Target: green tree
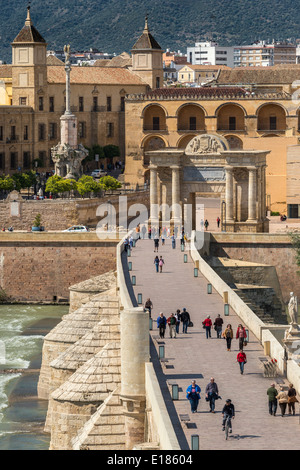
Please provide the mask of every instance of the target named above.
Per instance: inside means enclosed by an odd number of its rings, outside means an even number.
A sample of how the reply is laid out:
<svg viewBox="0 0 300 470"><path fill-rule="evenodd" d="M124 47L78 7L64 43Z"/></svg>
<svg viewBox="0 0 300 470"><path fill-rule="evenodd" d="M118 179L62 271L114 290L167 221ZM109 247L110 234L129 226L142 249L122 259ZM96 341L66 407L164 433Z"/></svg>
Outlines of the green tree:
<svg viewBox="0 0 300 470"><path fill-rule="evenodd" d="M0 177L0 190L4 192L10 192L14 190L15 188L15 183L12 177L8 176L4 176Z"/></svg>
<svg viewBox="0 0 300 470"><path fill-rule="evenodd" d="M118 180L113 177L108 175L101 178L100 179L100 185L101 183L105 191L106 190L113 190L118 189L122 187L122 185Z"/></svg>
<svg viewBox="0 0 300 470"><path fill-rule="evenodd" d="M60 191L60 183L62 179L63 178L57 175L53 175L52 177L48 178L45 189L47 193L48 192L54 194L58 194Z"/></svg>
<svg viewBox="0 0 300 470"><path fill-rule="evenodd" d="M94 179L94 178L90 176L84 175L78 180L77 185L77 190L81 196L88 194L94 193L98 193L103 187L101 183L97 183Z"/></svg>
<svg viewBox="0 0 300 470"><path fill-rule="evenodd" d="M116 157L120 157L120 150L118 146L110 144L103 147L104 154L106 158L108 158L112 163L113 158Z"/></svg>

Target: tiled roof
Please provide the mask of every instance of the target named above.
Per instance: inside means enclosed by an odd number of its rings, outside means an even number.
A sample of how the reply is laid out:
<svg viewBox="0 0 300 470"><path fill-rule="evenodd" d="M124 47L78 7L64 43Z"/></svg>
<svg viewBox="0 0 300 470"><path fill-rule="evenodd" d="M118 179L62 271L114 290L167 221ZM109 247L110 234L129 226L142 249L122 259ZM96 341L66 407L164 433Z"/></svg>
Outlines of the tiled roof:
<svg viewBox="0 0 300 470"><path fill-rule="evenodd" d="M46 43L46 41L45 40L33 25L29 26L25 25L14 40L13 43L33 43L31 42L38 43Z"/></svg>
<svg viewBox="0 0 300 470"><path fill-rule="evenodd" d="M12 78L12 65L0 65L0 78Z"/></svg>
<svg viewBox="0 0 300 470"><path fill-rule="evenodd" d="M50 66L60 66L64 65L63 61L62 61L55 56L51 54L52 55L47 56L47 65Z"/></svg>
<svg viewBox="0 0 300 470"><path fill-rule="evenodd" d="M148 21L146 17L146 21L144 30L142 34L133 47L132 50L141 50L148 49L161 50L161 47L151 34L148 28Z"/></svg>
<svg viewBox="0 0 300 470"><path fill-rule="evenodd" d="M254 84L258 85L263 84L282 84L291 83L296 80L300 80L300 65L291 65L293 66L283 65L270 67L242 67L226 70L222 70L217 81L218 85L227 85L238 84L243 85Z"/></svg>
<svg viewBox="0 0 300 470"><path fill-rule="evenodd" d="M190 87L186 88L182 87L183 88L162 88L153 90L149 92L145 95L145 98L161 97L165 98L180 97L216 97L220 97L227 96L225 97L236 96L245 96L246 92L247 91L240 87Z"/></svg>
<svg viewBox="0 0 300 470"><path fill-rule="evenodd" d="M90 84L95 85L99 84L124 85L145 85L141 78L136 75L125 68L103 67L77 67L72 67L71 74L71 84ZM66 79L64 67L52 66L47 67L48 79L48 83L52 84L65 83Z"/></svg>
<svg viewBox="0 0 300 470"><path fill-rule="evenodd" d="M109 62L110 64L111 59L97 59L93 65L93 66L97 67L101 67L108 66Z"/></svg>
<svg viewBox="0 0 300 470"><path fill-rule="evenodd" d="M223 65L197 65L188 64L188 63L182 66L184 67L181 68L187 67L188 67L193 70L198 71L208 71L215 70L213 71L220 70L231 70L231 68L227 66ZM181 70L183 69L179 69Z"/></svg>

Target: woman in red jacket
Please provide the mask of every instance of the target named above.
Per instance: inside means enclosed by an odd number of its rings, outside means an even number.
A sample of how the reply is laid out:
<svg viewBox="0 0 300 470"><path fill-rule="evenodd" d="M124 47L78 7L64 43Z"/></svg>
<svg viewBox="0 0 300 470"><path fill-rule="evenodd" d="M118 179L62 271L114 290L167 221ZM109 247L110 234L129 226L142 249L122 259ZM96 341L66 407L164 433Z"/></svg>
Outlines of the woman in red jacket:
<svg viewBox="0 0 300 470"><path fill-rule="evenodd" d="M205 327L206 331L206 339L211 338L211 332L212 322L210 318L210 315L208 315L206 319L203 322L203 327Z"/></svg>
<svg viewBox="0 0 300 470"><path fill-rule="evenodd" d="M240 373L243 374L244 372L244 366L247 362L246 354L242 351L244 350L240 350L237 356L237 362L239 363L240 369Z"/></svg>

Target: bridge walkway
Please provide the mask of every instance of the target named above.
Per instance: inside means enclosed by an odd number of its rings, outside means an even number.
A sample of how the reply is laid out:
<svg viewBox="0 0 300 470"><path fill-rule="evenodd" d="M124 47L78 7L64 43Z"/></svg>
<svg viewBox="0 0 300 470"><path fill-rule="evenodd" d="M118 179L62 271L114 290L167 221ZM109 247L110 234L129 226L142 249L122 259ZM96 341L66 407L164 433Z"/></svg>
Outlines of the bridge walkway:
<svg viewBox="0 0 300 470"><path fill-rule="evenodd" d="M225 324L231 323L235 334L240 319L231 309L227 318L223 314L224 309L223 300L217 293L207 294L207 281L200 273L198 278L194 277L193 263L188 255L188 263L184 263L183 256L178 241L175 251L171 247L171 241L167 240L165 246L160 246L158 256L162 255L165 262L162 273L156 273L154 263L154 242L150 240L139 240L132 252L131 260L133 269L131 274L136 276L137 283L134 288L135 294L141 293L144 301L150 297L154 305L152 316L155 321L161 310L167 317L173 312L184 307L189 311L194 327L189 329L187 334L182 334L182 328L176 339L171 339L167 328L164 341L165 349L165 357L170 360L161 368L157 357L154 338L151 350L152 358L167 407L182 449L189 449L192 434L198 434L200 438L200 449L207 450L300 450L300 430L299 405L296 403L296 416L281 417L278 408L276 417L269 415L266 391L274 379L264 378L260 357L264 355L262 346L250 331L250 342L245 349L248 362L245 367L245 374L241 375L236 359L238 351L238 341L233 339L232 352L227 352L225 340L216 338L216 333L212 328L212 339L206 339L205 331L202 327L202 322L208 313L213 321L220 312ZM225 440L221 425L222 418L221 411L227 397L233 400L236 410L236 417L233 423L233 433L228 441ZM192 379L196 380L202 391L198 413L192 415L185 391ZM215 378L222 400L216 401L216 414L209 413L209 405L205 400L205 389L211 377ZM178 401L172 401L167 383L171 379L178 383L180 392ZM187 425L181 422L178 416L183 414L188 414L191 420ZM151 336L158 337L158 331L154 320Z"/></svg>

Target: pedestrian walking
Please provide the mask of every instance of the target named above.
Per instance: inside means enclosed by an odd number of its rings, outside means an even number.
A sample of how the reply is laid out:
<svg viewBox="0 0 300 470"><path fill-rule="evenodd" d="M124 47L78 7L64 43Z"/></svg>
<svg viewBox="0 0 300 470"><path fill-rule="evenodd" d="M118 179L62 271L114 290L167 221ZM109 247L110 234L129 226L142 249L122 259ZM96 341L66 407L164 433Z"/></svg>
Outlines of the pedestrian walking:
<svg viewBox="0 0 300 470"><path fill-rule="evenodd" d="M143 225L141 231L142 235L142 239L145 239L146 237L146 235L147 229L145 225Z"/></svg>
<svg viewBox="0 0 300 470"><path fill-rule="evenodd" d="M290 383L289 385L288 396L288 405L289 415L295 415L295 403L298 402L297 397L296 398L297 393L294 387L293 388L293 384Z"/></svg>
<svg viewBox="0 0 300 470"><path fill-rule="evenodd" d="M152 229L153 228L149 227L148 234L148 239L151 239L152 237Z"/></svg>
<svg viewBox="0 0 300 470"><path fill-rule="evenodd" d="M201 398L200 394L201 392L201 388L197 385L195 380L193 380L190 386L187 388L186 393L186 397L190 402L191 407L191 411L192 413L196 413L197 411L199 401Z"/></svg>
<svg viewBox="0 0 300 470"><path fill-rule="evenodd" d="M277 398L278 392L276 388L274 383L272 383L270 387L269 387L267 391L269 408L269 414L274 416L276 415L277 407L278 401L277 403Z"/></svg>
<svg viewBox="0 0 300 470"><path fill-rule="evenodd" d="M159 238L156 237L154 240L154 252L158 252L159 246Z"/></svg>
<svg viewBox="0 0 300 470"><path fill-rule="evenodd" d="M153 308L153 304L151 300L149 299L151 298L148 298L145 303L144 308L144 309L149 311L149 315L151 318L151 313Z"/></svg>
<svg viewBox="0 0 300 470"><path fill-rule="evenodd" d="M180 315L180 319L183 325L183 328L182 333L187 333L187 329L190 321L190 316L189 312L186 311L186 308L183 308L183 310Z"/></svg>
<svg viewBox="0 0 300 470"><path fill-rule="evenodd" d="M207 232L209 224L209 223L207 219L206 219L204 223L204 225Z"/></svg>
<svg viewBox="0 0 300 470"><path fill-rule="evenodd" d="M159 260L159 269L160 273L162 273L162 269L164 264L165 264L163 259L161 255L160 257Z"/></svg>
<svg viewBox="0 0 300 470"><path fill-rule="evenodd" d="M222 331L223 319L222 319L220 314L218 314L217 318L215 320L214 324L214 328L217 334L217 337L218 339L222 337Z"/></svg>
<svg viewBox="0 0 300 470"><path fill-rule="evenodd" d="M245 341L246 337L247 339L247 334L245 328L241 325L243 324L239 324L238 327L236 334L236 339L240 340L239 341L239 350L243 350L244 345Z"/></svg>
<svg viewBox="0 0 300 470"><path fill-rule="evenodd" d="M157 319L157 328L159 328L159 335L162 340L164 337L166 328L167 320L163 313L162 311Z"/></svg>
<svg viewBox="0 0 300 470"><path fill-rule="evenodd" d="M124 244L124 251L127 252L128 250L129 245L129 241L127 237L124 239L123 246Z"/></svg>
<svg viewBox="0 0 300 470"><path fill-rule="evenodd" d="M246 354L244 353L242 349L241 349L238 354L237 357L237 361L239 364L240 368L240 372L243 376L244 371L244 367L247 362Z"/></svg>
<svg viewBox="0 0 300 470"><path fill-rule="evenodd" d="M288 393L285 391L283 386L280 386L280 391L278 394L276 398L277 398L281 412L281 416L284 417L286 410L288 402Z"/></svg>
<svg viewBox="0 0 300 470"><path fill-rule="evenodd" d="M219 216L217 219L217 226L219 229L220 225L221 220Z"/></svg>
<svg viewBox="0 0 300 470"><path fill-rule="evenodd" d="M163 232L161 239L162 242L162 246L166 245L165 244L165 237Z"/></svg>
<svg viewBox="0 0 300 470"><path fill-rule="evenodd" d="M174 233L171 237L172 249L176 249L176 238Z"/></svg>
<svg viewBox="0 0 300 470"><path fill-rule="evenodd" d="M157 274L159 271L159 258L157 255L154 260L154 262Z"/></svg>
<svg viewBox="0 0 300 470"><path fill-rule="evenodd" d="M171 313L171 315L167 320L167 322L169 326L170 338L176 338L176 319L174 313Z"/></svg>
<svg viewBox="0 0 300 470"><path fill-rule="evenodd" d="M209 314L203 322L202 322L204 329L205 327L206 333L206 339L211 338L211 332L212 322Z"/></svg>
<svg viewBox="0 0 300 470"><path fill-rule="evenodd" d="M219 392L217 384L215 383L215 379L212 377L206 387L205 394L206 392L206 399L209 403L210 407L210 412L215 413L215 400L219 398Z"/></svg>
<svg viewBox="0 0 300 470"><path fill-rule="evenodd" d="M134 240L132 236L130 236L129 239L129 244L131 251L133 247L133 242Z"/></svg>
<svg viewBox="0 0 300 470"><path fill-rule="evenodd" d="M233 330L231 324L228 324L222 335L223 337L226 341L227 347L227 351L231 351L231 345L233 337Z"/></svg>
<svg viewBox="0 0 300 470"><path fill-rule="evenodd" d="M180 310L178 309L175 314L176 322L176 334L179 334L180 320Z"/></svg>

